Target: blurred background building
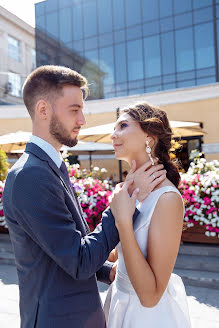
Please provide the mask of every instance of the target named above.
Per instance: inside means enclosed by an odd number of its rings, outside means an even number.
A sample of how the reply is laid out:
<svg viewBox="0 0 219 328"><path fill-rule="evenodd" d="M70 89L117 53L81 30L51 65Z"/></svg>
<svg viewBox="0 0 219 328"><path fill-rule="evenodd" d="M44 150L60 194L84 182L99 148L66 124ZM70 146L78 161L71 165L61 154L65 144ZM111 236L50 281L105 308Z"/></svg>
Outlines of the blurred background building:
<svg viewBox="0 0 219 328"><path fill-rule="evenodd" d="M16 104L23 103L21 96L21 90L24 80L27 76L36 66L35 37L34 28L32 27L4 8L0 6L0 104Z"/></svg>

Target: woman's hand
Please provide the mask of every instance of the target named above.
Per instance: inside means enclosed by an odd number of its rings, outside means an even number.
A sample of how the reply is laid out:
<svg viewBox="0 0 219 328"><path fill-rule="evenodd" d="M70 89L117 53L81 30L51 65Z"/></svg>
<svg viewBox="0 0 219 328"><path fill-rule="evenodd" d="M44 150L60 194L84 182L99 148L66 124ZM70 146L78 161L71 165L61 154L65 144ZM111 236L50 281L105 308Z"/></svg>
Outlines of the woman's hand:
<svg viewBox="0 0 219 328"><path fill-rule="evenodd" d="M155 165L151 166L151 161L149 160L136 170L136 163L134 159L132 162L132 166L127 176L126 177L125 181L129 181L132 180L133 182L128 189L129 193L131 193L138 187L139 191L137 198L140 201L144 200L150 193L152 191L163 181L165 180L166 176L166 170L163 169L163 164L156 164L158 160L159 159L154 159L154 161Z"/></svg>
<svg viewBox="0 0 219 328"><path fill-rule="evenodd" d="M134 190L131 196L129 194L128 189L131 185L133 182L133 180L128 180L130 181L126 181L122 184L117 184L110 201L110 207L114 217L117 228L119 230L122 226L130 224L132 227L132 219L136 206L136 202L137 196L139 189L137 188Z"/></svg>

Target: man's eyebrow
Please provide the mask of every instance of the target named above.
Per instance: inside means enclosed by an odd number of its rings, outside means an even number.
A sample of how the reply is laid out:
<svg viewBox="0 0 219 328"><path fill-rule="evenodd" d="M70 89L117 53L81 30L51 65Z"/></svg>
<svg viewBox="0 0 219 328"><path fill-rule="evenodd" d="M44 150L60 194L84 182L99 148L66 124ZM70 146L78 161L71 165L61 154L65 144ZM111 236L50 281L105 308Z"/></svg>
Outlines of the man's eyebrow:
<svg viewBox="0 0 219 328"><path fill-rule="evenodd" d="M69 108L72 107L82 108L82 106L78 104L72 104L68 106Z"/></svg>
<svg viewBox="0 0 219 328"><path fill-rule="evenodd" d="M128 120L123 120L119 121L115 124L114 129L115 131L116 126L122 123L127 122L128 124Z"/></svg>

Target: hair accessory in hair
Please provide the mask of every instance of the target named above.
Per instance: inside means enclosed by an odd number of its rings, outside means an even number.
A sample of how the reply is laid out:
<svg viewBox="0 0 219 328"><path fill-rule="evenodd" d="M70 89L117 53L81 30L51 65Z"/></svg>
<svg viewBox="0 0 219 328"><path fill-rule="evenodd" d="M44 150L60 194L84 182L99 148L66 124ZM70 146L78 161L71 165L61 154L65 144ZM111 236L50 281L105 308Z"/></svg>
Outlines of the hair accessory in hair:
<svg viewBox="0 0 219 328"><path fill-rule="evenodd" d="M149 146L149 142L150 141L146 140L146 146L147 144L146 149L146 151L149 157L152 164L153 165L154 165L154 161L151 154L151 147Z"/></svg>

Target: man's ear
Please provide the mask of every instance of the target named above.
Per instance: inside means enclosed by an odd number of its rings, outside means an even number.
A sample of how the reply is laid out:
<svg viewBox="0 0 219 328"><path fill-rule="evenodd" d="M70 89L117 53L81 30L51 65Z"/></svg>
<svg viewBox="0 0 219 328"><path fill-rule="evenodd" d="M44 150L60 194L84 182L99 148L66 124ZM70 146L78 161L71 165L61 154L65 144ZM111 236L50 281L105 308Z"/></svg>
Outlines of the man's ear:
<svg viewBox="0 0 219 328"><path fill-rule="evenodd" d="M49 106L48 102L44 101L46 100L41 99L36 103L35 110L35 115L39 118L37 119L44 120L48 119L49 110Z"/></svg>

